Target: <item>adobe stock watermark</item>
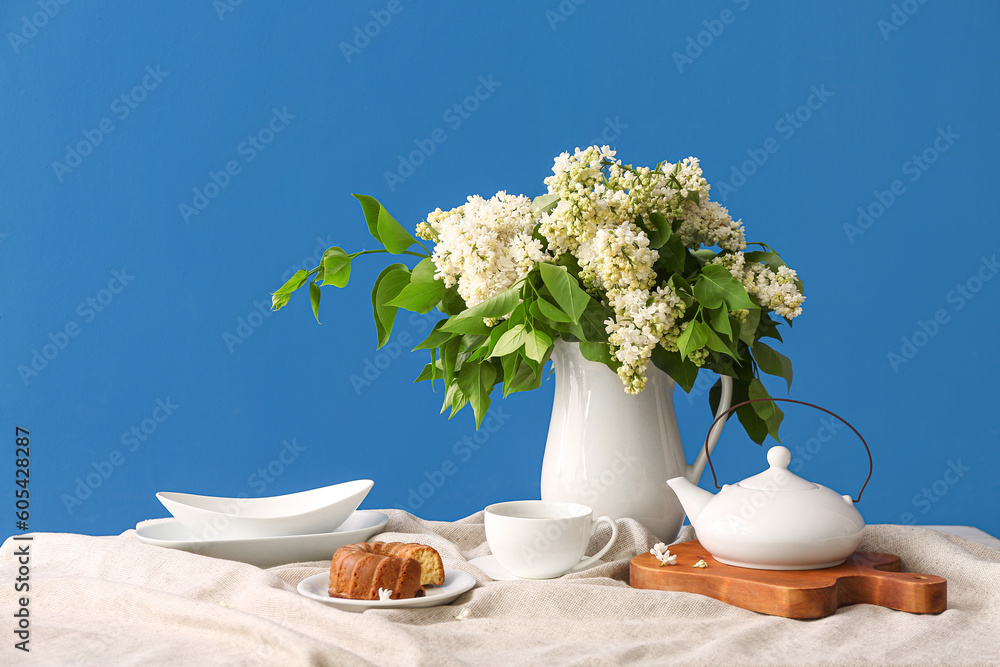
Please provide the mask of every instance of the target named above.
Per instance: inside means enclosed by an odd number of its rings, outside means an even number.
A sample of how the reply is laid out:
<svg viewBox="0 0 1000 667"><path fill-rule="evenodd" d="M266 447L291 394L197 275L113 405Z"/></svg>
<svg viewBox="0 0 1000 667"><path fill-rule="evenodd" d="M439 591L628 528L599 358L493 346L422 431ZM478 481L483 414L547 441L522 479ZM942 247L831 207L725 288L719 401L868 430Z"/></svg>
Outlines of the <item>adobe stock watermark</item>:
<svg viewBox="0 0 1000 667"><path fill-rule="evenodd" d="M405 8L400 0L390 0L384 8L369 11L372 20L366 22L362 25L355 25L351 42L340 41L339 47L347 63L351 63L352 59L358 55L389 26L395 16L399 15Z"/></svg>
<svg viewBox="0 0 1000 667"><path fill-rule="evenodd" d="M431 131L428 138L414 140L415 149L406 155L398 154L398 165L394 171L384 171L384 177L391 193L408 178L436 151L437 147L449 138L447 131L440 126ZM470 95L448 107L442 114L442 121L453 131L457 131L472 114L480 108L481 103L489 99L503 83L493 80L493 74L477 76L478 84Z"/></svg>
<svg viewBox="0 0 1000 667"><path fill-rule="evenodd" d="M587 0L560 0L554 10L550 9L546 10L544 16L548 22L552 31L556 31L560 23L567 21L569 17L575 13L578 7L584 4Z"/></svg>
<svg viewBox="0 0 1000 667"><path fill-rule="evenodd" d="M296 438L282 440L281 448L275 456L265 464L260 466L247 477L246 484L257 497L262 496L267 490L291 465L295 463L307 448L298 444ZM199 542L214 540L225 536L225 532L231 526L231 520L228 515L239 517L243 515L249 505L248 500L250 496L245 492L240 492L229 502L222 505L220 509L226 515L221 515L212 519L211 523L202 530L199 536Z"/></svg>
<svg viewBox="0 0 1000 667"><path fill-rule="evenodd" d="M748 158L740 163L731 165L729 179L721 181L717 186L724 203L729 196L737 191L776 153L781 149L782 145L775 137L771 136L766 139L760 148L753 148L745 150ZM774 129L785 142L790 140L823 108L830 98L834 96L834 92L827 89L827 84L823 84L810 86L810 91L803 104L786 113L775 122Z"/></svg>
<svg viewBox="0 0 1000 667"><path fill-rule="evenodd" d="M876 26L879 30L883 38L883 40L887 42L892 34L899 31L919 10L928 0L904 0L900 4L894 3L891 6L891 10L887 18L881 18L876 22Z"/></svg>
<svg viewBox="0 0 1000 667"><path fill-rule="evenodd" d="M148 416L122 433L120 439L123 449L110 450L106 459L91 462L92 470L75 478L76 486L72 493L63 493L61 499L68 514L72 515L75 509L89 499L127 460L127 455L139 450L159 428L162 424L168 420L180 406L167 397L156 399L155 406Z"/></svg>
<svg viewBox="0 0 1000 667"><path fill-rule="evenodd" d="M59 12L62 7L69 4L70 0L39 0L36 4L40 10L29 15L22 16L19 31L15 32L7 32L7 38L15 54L19 53L21 48L28 44L30 40L37 36L40 30L44 29Z"/></svg>
<svg viewBox="0 0 1000 667"><path fill-rule="evenodd" d="M317 235L316 240L317 244L314 248L311 255L303 258L299 263L292 266L281 275L281 282L283 283L290 279L293 274L300 269L308 271L316 267L319 263L326 249L332 246L332 236L328 235L325 240Z"/></svg>
<svg viewBox="0 0 1000 667"><path fill-rule="evenodd" d="M737 14L727 7L721 11L717 18L702 21L704 29L693 35L689 35L686 40L686 47L683 53L675 50L671 56L678 72L682 74L685 68L692 64L704 54L705 50L712 46L725 30L726 26L731 25L735 22ZM731 0L741 12L745 10L751 5L751 0Z"/></svg>
<svg viewBox="0 0 1000 667"><path fill-rule="evenodd" d="M51 163L52 171L60 184L66 176L82 165L84 159L92 153L116 128L112 115L101 119L93 128L80 130L84 138L73 144L66 144L63 162L56 160ZM110 113L120 122L125 121L147 98L150 93L158 88L165 78L169 76L169 72L163 72L160 65L146 67L144 75L138 84L114 99L110 105Z"/></svg>
<svg viewBox="0 0 1000 667"><path fill-rule="evenodd" d="M210 170L203 186L192 188L193 195L189 203L181 202L178 206L179 213L185 224L190 224L192 218L201 214L230 184L235 177L243 173L244 166L252 162L274 141L276 136L284 131L297 115L289 112L287 106L283 106L280 110L276 107L272 108L271 118L256 132L249 135L233 149L243 159L229 159L218 171Z"/></svg>
<svg viewBox="0 0 1000 667"><path fill-rule="evenodd" d="M265 321L273 315L271 300L267 299L262 300L252 299L250 308L246 315L238 316L235 320L235 328L231 331L225 331L221 334L223 342L231 354L235 353L236 348L246 342ZM318 265L326 249L332 245L331 238L329 235L325 240L321 237L316 237L317 244L311 255L303 258L299 264L294 265L284 272L281 278L282 283L286 281L299 269L310 270Z"/></svg>
<svg viewBox="0 0 1000 667"><path fill-rule="evenodd" d="M588 145L593 146L613 145L616 140L620 137L624 129L626 129L630 126L621 122L619 116L615 116L614 121L609 117L605 117L605 123L598 136L592 139Z"/></svg>
<svg viewBox="0 0 1000 667"><path fill-rule="evenodd" d="M243 0L213 0L212 6L221 22L225 20L227 14L234 12L243 2Z"/></svg>
<svg viewBox="0 0 1000 667"><path fill-rule="evenodd" d="M236 348L246 342L267 318L273 316L270 299L260 300L255 299L251 301L253 308L244 316L242 315L236 318L236 325L233 332L226 331L222 333L222 339L230 354L233 354Z"/></svg>
<svg viewBox="0 0 1000 667"><path fill-rule="evenodd" d="M429 500L457 473L462 465L466 463L489 442L492 436L509 420L511 415L504 413L502 405L494 403L483 420L480 429L470 436L465 436L452 445L452 454L456 457L443 459L439 465L423 472L423 481L407 489L408 495L405 505L396 503L395 508L414 513Z"/></svg>
<svg viewBox="0 0 1000 667"><path fill-rule="evenodd" d="M417 313L411 313L407 321L409 329L397 333L396 339L389 342L373 355L367 357L361 362L362 367L358 373L352 373L348 378L357 396L361 395L362 391L373 384L381 375L386 370L413 345L418 341L413 335L420 337L431 329L438 319L431 313L422 315Z"/></svg>
<svg viewBox="0 0 1000 667"><path fill-rule="evenodd" d="M894 179L884 191L876 190L872 191L872 199L867 205L857 207L858 216L855 224L845 223L843 228L849 242L853 245L857 238L865 234L894 204L908 189L902 179ZM901 165L902 176L907 176L910 183L915 183L940 159L941 155L949 150L961 136L953 131L950 125L946 129L937 127L937 135L928 146L919 153L913 155Z"/></svg>
<svg viewBox="0 0 1000 667"><path fill-rule="evenodd" d="M918 319L913 334L901 336L901 347L887 352L887 360L894 373L898 373L901 366L908 364L940 331L942 327L951 322L952 316L946 308L939 308L926 320ZM952 312L961 311L982 290L985 285L995 277L1000 270L996 254L989 257L981 257L980 264L970 277L959 283L945 295L945 302L952 305Z"/></svg>
<svg viewBox="0 0 1000 667"><path fill-rule="evenodd" d="M939 479L924 487L912 497L911 504L913 508L919 510L921 514L926 514L964 477L966 473L972 471L972 467L962 464L961 458L947 461L947 466ZM913 512L908 511L901 514L899 524L912 525L917 522Z"/></svg>
<svg viewBox="0 0 1000 667"><path fill-rule="evenodd" d="M80 302L75 311L80 320L70 319L61 327L47 336L48 341L39 348L32 348L28 363L20 364L15 368L24 385L28 386L30 381L35 378L50 365L82 330L82 326L92 323L100 313L107 309L119 294L134 280L135 276L128 273L126 268L111 271L111 277L106 286Z"/></svg>

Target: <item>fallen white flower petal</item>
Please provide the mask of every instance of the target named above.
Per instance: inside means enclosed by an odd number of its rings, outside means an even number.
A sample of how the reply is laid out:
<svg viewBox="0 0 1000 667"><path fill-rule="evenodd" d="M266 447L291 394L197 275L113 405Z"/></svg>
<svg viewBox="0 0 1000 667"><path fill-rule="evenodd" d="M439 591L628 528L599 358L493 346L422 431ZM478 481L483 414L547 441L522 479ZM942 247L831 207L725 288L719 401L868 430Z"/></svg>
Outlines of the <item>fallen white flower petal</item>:
<svg viewBox="0 0 1000 667"><path fill-rule="evenodd" d="M668 547L663 543L658 543L648 552L651 554L660 562L660 566L667 565L676 565L677 554L671 554Z"/></svg>
<svg viewBox="0 0 1000 667"><path fill-rule="evenodd" d="M703 558L696 563L691 567L702 568L706 568L709 566Z"/></svg>
<svg viewBox="0 0 1000 667"><path fill-rule="evenodd" d="M379 588L378 590L379 600L382 601L391 599L391 595L394 592L390 589Z"/></svg>
<svg viewBox="0 0 1000 667"><path fill-rule="evenodd" d="M461 621L468 620L471 616L471 611L467 607L463 607L459 613L454 617L456 621Z"/></svg>

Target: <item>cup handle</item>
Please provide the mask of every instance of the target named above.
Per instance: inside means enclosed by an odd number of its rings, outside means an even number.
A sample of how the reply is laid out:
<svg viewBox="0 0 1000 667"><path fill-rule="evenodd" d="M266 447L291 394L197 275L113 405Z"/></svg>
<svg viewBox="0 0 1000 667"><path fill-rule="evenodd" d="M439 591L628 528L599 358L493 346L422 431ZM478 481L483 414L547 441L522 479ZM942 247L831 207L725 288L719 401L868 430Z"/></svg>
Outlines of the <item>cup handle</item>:
<svg viewBox="0 0 1000 667"><path fill-rule="evenodd" d="M568 571L571 572L576 572L586 568L592 565L608 552L617 539L618 533L616 522L608 516L601 516L595 520L591 530L591 537L595 533L599 525L603 522L609 523L612 533L611 537L607 544L596 554L583 560Z"/></svg>

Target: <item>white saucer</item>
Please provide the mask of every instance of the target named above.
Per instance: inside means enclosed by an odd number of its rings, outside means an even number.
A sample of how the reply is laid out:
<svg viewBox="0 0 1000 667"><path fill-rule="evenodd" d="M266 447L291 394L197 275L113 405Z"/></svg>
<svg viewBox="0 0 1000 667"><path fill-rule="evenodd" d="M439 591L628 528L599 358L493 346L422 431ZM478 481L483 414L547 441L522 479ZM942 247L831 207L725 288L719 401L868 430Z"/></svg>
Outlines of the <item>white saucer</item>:
<svg viewBox="0 0 1000 667"><path fill-rule="evenodd" d="M425 587L425 597L394 600L356 600L330 597L328 592L330 583L329 573L325 572L314 575L302 581L297 588L298 592L304 596L331 605L344 611L361 612L371 609L423 608L448 604L459 596L475 587L476 581L474 577L462 571L445 568L445 579L443 585Z"/></svg>
<svg viewBox="0 0 1000 667"><path fill-rule="evenodd" d="M357 510L333 532L317 534L216 540L208 541L199 539L175 519L141 522L136 527L136 537L144 543L186 551L215 558L244 562L263 568L291 563L330 560L338 547L364 541L381 531L389 519L384 513L367 510Z"/></svg>
<svg viewBox="0 0 1000 667"><path fill-rule="evenodd" d="M496 559L492 554L475 558L469 561L468 564L476 566L488 576L495 581L511 581L515 580L532 581L545 581L538 579L527 579L516 576L508 572ZM588 566L580 568L573 568L565 574L575 573L585 571L606 563L602 560L598 560Z"/></svg>

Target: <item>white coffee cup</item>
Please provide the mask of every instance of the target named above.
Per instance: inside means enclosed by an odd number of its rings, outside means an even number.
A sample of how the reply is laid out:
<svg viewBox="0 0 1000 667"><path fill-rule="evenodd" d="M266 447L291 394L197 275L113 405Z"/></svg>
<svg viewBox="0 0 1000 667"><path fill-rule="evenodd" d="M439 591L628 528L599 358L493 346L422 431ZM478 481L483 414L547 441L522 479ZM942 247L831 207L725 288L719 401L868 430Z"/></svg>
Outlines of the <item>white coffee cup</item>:
<svg viewBox="0 0 1000 667"><path fill-rule="evenodd" d="M614 520L604 515L594 520L592 508L578 503L527 500L498 503L485 508L485 526L487 541L496 560L510 573L520 578L543 579L558 577L568 572L581 570L591 565L607 552L617 539L618 531ZM608 523L613 531L610 540L598 553L588 558L583 558L591 537L600 523Z"/></svg>

